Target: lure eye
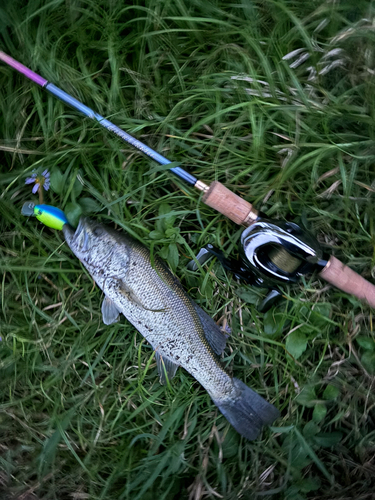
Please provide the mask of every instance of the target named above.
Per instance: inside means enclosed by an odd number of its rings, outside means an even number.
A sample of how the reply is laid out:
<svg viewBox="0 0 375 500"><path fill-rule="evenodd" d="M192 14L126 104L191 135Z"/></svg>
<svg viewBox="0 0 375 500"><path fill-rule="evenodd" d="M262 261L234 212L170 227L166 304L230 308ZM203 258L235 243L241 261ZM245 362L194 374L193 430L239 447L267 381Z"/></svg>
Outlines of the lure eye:
<svg viewBox="0 0 375 500"><path fill-rule="evenodd" d="M101 236L103 232L103 229L99 226L98 226L93 229L93 235L97 237Z"/></svg>

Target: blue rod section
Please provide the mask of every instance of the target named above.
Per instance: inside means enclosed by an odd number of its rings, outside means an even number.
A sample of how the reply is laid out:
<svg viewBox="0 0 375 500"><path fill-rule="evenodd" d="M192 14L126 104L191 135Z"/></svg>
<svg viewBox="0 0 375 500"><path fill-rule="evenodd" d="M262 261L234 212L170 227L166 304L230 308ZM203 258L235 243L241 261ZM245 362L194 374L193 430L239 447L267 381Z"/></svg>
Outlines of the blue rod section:
<svg viewBox="0 0 375 500"><path fill-rule="evenodd" d="M59 88L51 83L47 83L44 88L64 102L82 113L86 116L96 121L106 129L112 132L123 140L149 157L161 165L166 165L172 162L123 130L111 122ZM174 167L169 170L189 184L194 185L198 179L180 167Z"/></svg>

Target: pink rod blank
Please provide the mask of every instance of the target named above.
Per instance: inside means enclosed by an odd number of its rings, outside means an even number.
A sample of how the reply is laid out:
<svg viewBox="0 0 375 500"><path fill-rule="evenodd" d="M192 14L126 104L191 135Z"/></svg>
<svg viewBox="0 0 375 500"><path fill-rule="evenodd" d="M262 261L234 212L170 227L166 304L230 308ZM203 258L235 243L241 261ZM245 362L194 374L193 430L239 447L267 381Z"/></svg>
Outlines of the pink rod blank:
<svg viewBox="0 0 375 500"><path fill-rule="evenodd" d="M7 64L21 73L31 80L43 87L48 83L48 81L25 66L1 51L0 52L0 60Z"/></svg>

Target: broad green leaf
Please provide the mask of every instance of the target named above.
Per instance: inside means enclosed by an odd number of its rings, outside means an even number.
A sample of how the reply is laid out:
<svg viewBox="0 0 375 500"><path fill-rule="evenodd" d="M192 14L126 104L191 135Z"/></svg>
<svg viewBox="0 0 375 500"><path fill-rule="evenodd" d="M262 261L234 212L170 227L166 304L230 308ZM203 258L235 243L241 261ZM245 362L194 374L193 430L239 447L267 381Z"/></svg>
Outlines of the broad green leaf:
<svg viewBox="0 0 375 500"><path fill-rule="evenodd" d="M80 205L79 204L74 202L71 202L66 205L65 209L65 213L70 224L74 227L78 226L79 219L82 213L82 209Z"/></svg>
<svg viewBox="0 0 375 500"><path fill-rule="evenodd" d="M256 288L248 288L250 289L242 288L238 288L235 292L238 297L245 302L251 304L255 304L259 301L260 297L260 296L259 292L254 289Z"/></svg>
<svg viewBox="0 0 375 500"><path fill-rule="evenodd" d="M318 423L322 421L325 417L327 413L327 407L322 403L317 403L314 408L313 413L313 421Z"/></svg>
<svg viewBox="0 0 375 500"><path fill-rule="evenodd" d="M310 478L305 478L299 483L300 485L300 489L303 493L307 493L312 491L316 491L320 488L321 484L319 477L314 477Z"/></svg>
<svg viewBox="0 0 375 500"><path fill-rule="evenodd" d="M303 435L299 432L297 428L295 430L296 437L297 436L301 443L304 449L308 454L311 459L313 460L316 465L328 480L331 484L333 482L333 478L322 461L321 460L316 454L315 452Z"/></svg>
<svg viewBox="0 0 375 500"><path fill-rule="evenodd" d="M201 294L205 296L207 300L208 299L211 299L213 295L214 289L212 284L211 281L205 279L200 288L201 292ZM233 315L233 318L236 318L236 315ZM234 330L234 325L233 328Z"/></svg>
<svg viewBox="0 0 375 500"><path fill-rule="evenodd" d="M164 239L164 232L156 230L152 231L148 235L151 239L158 240Z"/></svg>
<svg viewBox="0 0 375 500"><path fill-rule="evenodd" d="M299 494L300 489L298 485L293 485L289 487L288 488L285 493L285 500L305 500L305 498Z"/></svg>
<svg viewBox="0 0 375 500"><path fill-rule="evenodd" d="M159 216L166 216L159 219L158 218L157 225L157 229L161 230L165 230L173 227L176 217L176 215L171 215L167 216L172 212L171 206L167 203L162 203L159 208Z"/></svg>
<svg viewBox="0 0 375 500"><path fill-rule="evenodd" d="M375 343L373 339L367 336L361 335L359 336L357 336L355 340L363 349L370 350L372 351L375 350Z"/></svg>
<svg viewBox="0 0 375 500"><path fill-rule="evenodd" d="M157 218L156 223L156 229L164 234L166 227L165 218L163 217L161 218ZM162 203L159 207L159 216L161 216L170 213L171 209L170 205L165 203Z"/></svg>
<svg viewBox="0 0 375 500"><path fill-rule="evenodd" d="M375 351L369 350L371 351L367 351L362 355L361 359L361 363L364 365L363 366L371 375L375 374Z"/></svg>
<svg viewBox="0 0 375 500"><path fill-rule="evenodd" d="M168 262L172 269L175 271L178 265L179 261L179 255L178 250L176 244L173 244L173 243L169 245L168 250Z"/></svg>
<svg viewBox="0 0 375 500"><path fill-rule="evenodd" d="M331 314L332 308L331 304L327 302L322 302L324 303L317 303L314 308L313 311L315 313L319 314L324 317L329 318Z"/></svg>
<svg viewBox="0 0 375 500"><path fill-rule="evenodd" d="M299 309L299 314L301 318L306 318L306 319L310 316L311 312L311 308L306 306L304 303Z"/></svg>
<svg viewBox="0 0 375 500"><path fill-rule="evenodd" d="M63 192L65 182L64 180L64 176L58 168L57 168L52 171L52 172L50 176L50 184L51 188L55 193L60 194Z"/></svg>
<svg viewBox="0 0 375 500"><path fill-rule="evenodd" d="M263 325L264 330L265 334L269 335L273 335L281 332L285 323L286 318L284 313L278 311L273 308L271 308L264 314Z"/></svg>
<svg viewBox="0 0 375 500"><path fill-rule="evenodd" d="M327 303L320 303L316 304L309 318L309 323L315 326L316 327L322 327L322 328L328 324L327 319L329 319L331 314L331 304Z"/></svg>
<svg viewBox="0 0 375 500"><path fill-rule="evenodd" d="M75 179L72 190L72 195L74 198L74 199L78 198L82 191L83 187L83 186L79 180L77 179Z"/></svg>
<svg viewBox="0 0 375 500"><path fill-rule="evenodd" d="M168 258L169 251L169 247L167 246L163 246L160 251L159 254L162 259L167 260Z"/></svg>
<svg viewBox="0 0 375 500"><path fill-rule="evenodd" d="M309 457L307 452L303 445L299 442L298 441L294 441L291 452L291 465L296 468L298 469L302 469L307 466L311 463L311 458Z"/></svg>
<svg viewBox="0 0 375 500"><path fill-rule="evenodd" d="M304 427L302 432L304 437L308 439L309 438L316 435L320 430L320 428L315 422L311 420L312 421L307 422Z"/></svg>
<svg viewBox="0 0 375 500"><path fill-rule="evenodd" d="M336 399L339 395L340 394L340 390L336 387L330 384L328 384L325 389L323 393L323 399L328 400L332 400Z"/></svg>
<svg viewBox="0 0 375 500"><path fill-rule="evenodd" d="M314 442L318 445L322 447L326 448L334 446L339 443L342 439L344 434L338 431L333 431L335 432L327 433L319 433L314 436Z"/></svg>
<svg viewBox="0 0 375 500"><path fill-rule="evenodd" d="M165 236L168 238L172 238L178 234L179 232L179 228L175 227L171 228L167 228L165 231Z"/></svg>
<svg viewBox="0 0 375 500"><path fill-rule="evenodd" d="M297 403L298 403L304 406L311 407L315 406L316 402L317 402L317 398L314 387L312 386L305 386L297 397L296 399Z"/></svg>
<svg viewBox="0 0 375 500"><path fill-rule="evenodd" d="M301 332L299 330L295 330L289 334L286 340L286 349L296 360L300 357L306 349L307 345L307 339L305 335Z"/></svg>
<svg viewBox="0 0 375 500"><path fill-rule="evenodd" d="M80 198L78 202L82 209L83 213L89 214L97 212L101 210L101 207L97 201L92 198L86 197L82 197L84 198Z"/></svg>

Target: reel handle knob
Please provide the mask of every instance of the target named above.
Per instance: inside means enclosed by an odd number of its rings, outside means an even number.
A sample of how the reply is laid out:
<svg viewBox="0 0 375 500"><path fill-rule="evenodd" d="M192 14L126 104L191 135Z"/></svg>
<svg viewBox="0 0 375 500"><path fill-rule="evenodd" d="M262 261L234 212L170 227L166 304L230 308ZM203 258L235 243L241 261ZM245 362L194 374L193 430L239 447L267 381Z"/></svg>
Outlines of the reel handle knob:
<svg viewBox="0 0 375 500"><path fill-rule="evenodd" d="M368 303L370 307L375 308L375 286L333 256L332 255L329 259L327 264L319 274L322 278L339 289L347 293L351 294Z"/></svg>

